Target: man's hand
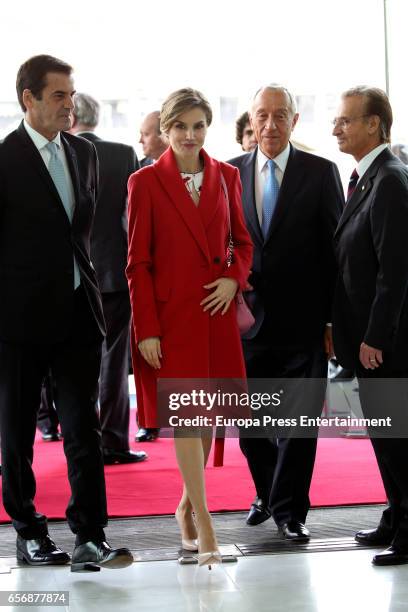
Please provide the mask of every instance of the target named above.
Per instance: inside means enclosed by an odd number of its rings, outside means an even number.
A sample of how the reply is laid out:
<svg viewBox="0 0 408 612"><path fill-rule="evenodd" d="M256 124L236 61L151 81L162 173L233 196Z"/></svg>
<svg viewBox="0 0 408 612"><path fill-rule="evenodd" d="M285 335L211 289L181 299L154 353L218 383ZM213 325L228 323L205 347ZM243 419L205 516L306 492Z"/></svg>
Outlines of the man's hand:
<svg viewBox="0 0 408 612"><path fill-rule="evenodd" d="M157 337L150 337L152 338L147 338L138 343L138 347L141 354L146 361L152 368L156 369L160 369L161 367L160 359L162 358L160 339Z"/></svg>
<svg viewBox="0 0 408 612"><path fill-rule="evenodd" d="M372 347L368 345L363 342L360 346L360 352L359 357L362 364L364 368L369 369L375 369L379 367L383 362L382 350Z"/></svg>
<svg viewBox="0 0 408 612"><path fill-rule="evenodd" d="M332 334L332 327L328 325L327 324L325 329L324 336L324 349L327 356L328 361L329 360L334 357L334 350Z"/></svg>
<svg viewBox="0 0 408 612"><path fill-rule="evenodd" d="M204 312L210 309L212 309L210 314L213 315L222 308L221 314L223 315L227 312L231 302L234 298L238 288L238 283L235 279L222 277L209 284L204 286L205 289L214 289L214 291L208 295L205 299L200 302L200 305L204 307Z"/></svg>

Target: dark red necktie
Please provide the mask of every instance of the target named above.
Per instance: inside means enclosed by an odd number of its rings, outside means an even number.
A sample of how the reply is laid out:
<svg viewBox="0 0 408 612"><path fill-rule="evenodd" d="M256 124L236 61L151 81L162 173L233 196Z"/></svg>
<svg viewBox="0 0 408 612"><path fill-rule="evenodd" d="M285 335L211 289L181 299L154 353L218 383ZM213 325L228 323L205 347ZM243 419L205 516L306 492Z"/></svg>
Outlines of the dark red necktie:
<svg viewBox="0 0 408 612"><path fill-rule="evenodd" d="M347 202L349 201L354 192L356 188L359 177L358 173L357 173L356 169L354 169L350 177L347 193Z"/></svg>

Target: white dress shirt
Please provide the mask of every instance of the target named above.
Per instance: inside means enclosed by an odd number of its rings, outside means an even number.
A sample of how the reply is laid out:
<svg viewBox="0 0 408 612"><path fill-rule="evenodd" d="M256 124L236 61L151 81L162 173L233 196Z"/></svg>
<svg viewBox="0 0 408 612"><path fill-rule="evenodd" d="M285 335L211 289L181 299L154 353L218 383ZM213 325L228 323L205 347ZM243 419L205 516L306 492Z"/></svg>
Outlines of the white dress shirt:
<svg viewBox="0 0 408 612"><path fill-rule="evenodd" d="M361 178L365 173L373 162L383 150L387 148L389 144L382 143L372 150L360 160L356 168L356 170L359 176L358 183Z"/></svg>
<svg viewBox="0 0 408 612"><path fill-rule="evenodd" d="M263 194L264 196L265 183L269 174L269 168L267 164L269 159L260 149L258 145L256 164L255 181L255 197L257 213L260 226L262 226ZM280 186L281 186L284 174L287 164L290 152L290 146L289 142L285 149L272 160L276 163L275 174L277 180Z"/></svg>

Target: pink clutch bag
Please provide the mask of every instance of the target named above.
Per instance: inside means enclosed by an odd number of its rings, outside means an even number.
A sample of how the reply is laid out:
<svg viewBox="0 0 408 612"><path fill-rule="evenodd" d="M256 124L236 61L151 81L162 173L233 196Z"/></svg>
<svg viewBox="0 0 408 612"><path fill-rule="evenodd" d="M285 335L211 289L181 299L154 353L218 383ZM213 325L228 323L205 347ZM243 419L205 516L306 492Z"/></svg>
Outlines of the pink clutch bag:
<svg viewBox="0 0 408 612"><path fill-rule="evenodd" d="M255 319L246 301L242 291L238 290L235 297L237 320L238 327L241 335L243 335L247 333L255 323ZM229 231L229 240L227 260L227 266L229 267L232 262L233 248L234 248L231 229L230 210L229 198L226 184L222 172L221 174L221 181L227 204Z"/></svg>
<svg viewBox="0 0 408 612"><path fill-rule="evenodd" d="M255 319L245 299L244 295L242 291L238 291L235 297L237 318L238 327L241 334L242 335L246 334L252 327L255 323Z"/></svg>

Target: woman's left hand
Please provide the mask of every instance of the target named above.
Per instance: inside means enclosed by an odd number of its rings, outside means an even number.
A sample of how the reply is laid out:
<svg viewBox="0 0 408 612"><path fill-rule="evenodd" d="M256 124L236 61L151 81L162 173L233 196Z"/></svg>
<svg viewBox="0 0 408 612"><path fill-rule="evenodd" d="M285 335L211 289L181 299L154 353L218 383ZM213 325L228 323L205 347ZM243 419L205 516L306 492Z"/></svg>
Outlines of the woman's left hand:
<svg viewBox="0 0 408 612"><path fill-rule="evenodd" d="M221 315L225 314L228 310L231 302L234 298L238 288L238 283L235 279L222 277L209 284L204 286L205 289L213 289L215 290L199 303L204 307L203 310L206 311L212 309L210 314L213 315L222 308Z"/></svg>

